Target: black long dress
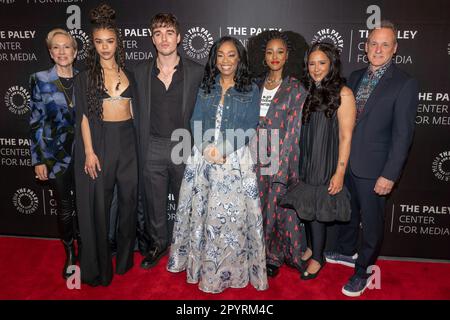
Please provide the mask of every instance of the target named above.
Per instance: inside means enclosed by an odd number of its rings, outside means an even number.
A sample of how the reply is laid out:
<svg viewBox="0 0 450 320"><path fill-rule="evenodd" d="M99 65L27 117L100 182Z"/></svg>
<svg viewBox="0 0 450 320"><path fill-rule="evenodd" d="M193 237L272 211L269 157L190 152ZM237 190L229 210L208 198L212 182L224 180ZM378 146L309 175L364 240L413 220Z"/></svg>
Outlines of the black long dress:
<svg viewBox="0 0 450 320"><path fill-rule="evenodd" d="M80 235L82 242L82 248L80 256L81 281L92 286L100 285L107 286L112 282L113 273L112 255L108 237L109 225L110 191L104 189L110 178L118 175L117 168L111 168L111 155L125 153L135 154L129 158L134 160L121 167L123 171L131 172L132 178L127 184L133 190L131 194L132 200L126 200L135 207L137 203L137 174L136 133L131 120L123 121L119 123L109 123L88 115L87 89L88 85L87 71L79 74L75 80L75 102L76 124L75 147L75 161L74 165L75 173L77 211L79 216ZM130 209L128 214L119 216L119 224L126 222L127 226L119 230L118 249L116 264L116 273L123 274L133 266L133 260L136 226L136 209ZM84 114L88 117L94 151L98 157L102 171L98 172L98 176L94 181L84 172L85 158L84 145L81 130L81 123ZM133 76L129 72L125 71L130 84L132 97L137 97ZM136 105L132 101L134 120L137 116ZM118 127L119 131L114 132L114 127Z"/></svg>
<svg viewBox="0 0 450 320"><path fill-rule="evenodd" d="M295 186L291 187L284 199L282 201L282 205L293 206L301 219L309 221L317 220L321 222L342 221L349 221L351 212L349 198L349 193L345 185L340 192L335 195L330 195L327 190L331 179L336 170L339 151L339 130L337 118L337 112L334 112L331 118L326 117L325 112L326 106L321 106L310 114L309 122L303 123L300 141L299 181Z"/></svg>

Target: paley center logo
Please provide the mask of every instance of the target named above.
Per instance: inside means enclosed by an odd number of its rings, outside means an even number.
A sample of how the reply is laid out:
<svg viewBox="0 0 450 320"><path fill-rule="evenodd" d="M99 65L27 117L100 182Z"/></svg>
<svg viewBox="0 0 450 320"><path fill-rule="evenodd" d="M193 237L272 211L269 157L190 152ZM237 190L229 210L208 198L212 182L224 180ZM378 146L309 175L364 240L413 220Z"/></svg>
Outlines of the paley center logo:
<svg viewBox="0 0 450 320"><path fill-rule="evenodd" d="M341 53L342 52L344 45L344 41L343 37L340 32L334 29L330 28L325 28L320 30L314 35L314 36L311 42L313 44L317 42L326 42L334 44L338 49Z"/></svg>
<svg viewBox="0 0 450 320"><path fill-rule="evenodd" d="M20 213L28 215L33 213L37 210L39 202L39 200L34 191L28 188L23 187L17 190L13 196L12 200L14 205L16 208Z"/></svg>
<svg viewBox="0 0 450 320"><path fill-rule="evenodd" d="M438 180L449 182L450 180L450 151L443 151L445 152L441 152L437 157L436 156L432 163L432 170L436 178L440 179Z"/></svg>
<svg viewBox="0 0 450 320"><path fill-rule="evenodd" d="M185 52L190 58L200 60L207 58L210 50L214 42L214 40L210 32L206 28L197 26L192 28L188 29L183 38L182 43L183 48Z"/></svg>
<svg viewBox="0 0 450 320"><path fill-rule="evenodd" d="M27 89L21 86L16 85L11 87L7 90L4 98L5 104L9 111L17 115L22 115L28 112L29 108L28 104L30 99L30 95Z"/></svg>
<svg viewBox="0 0 450 320"><path fill-rule="evenodd" d="M78 47L77 60L82 61L80 60L84 60L87 56L87 54L89 46L89 36L81 29L73 29L68 32L77 40L78 44Z"/></svg>

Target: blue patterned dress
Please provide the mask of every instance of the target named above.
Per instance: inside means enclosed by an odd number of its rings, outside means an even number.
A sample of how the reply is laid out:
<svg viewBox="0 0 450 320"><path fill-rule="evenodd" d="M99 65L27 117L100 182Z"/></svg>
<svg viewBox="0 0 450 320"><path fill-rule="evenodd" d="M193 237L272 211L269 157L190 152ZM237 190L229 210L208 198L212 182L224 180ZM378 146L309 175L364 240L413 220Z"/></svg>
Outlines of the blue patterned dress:
<svg viewBox="0 0 450 320"><path fill-rule="evenodd" d="M255 169L248 146L244 146L228 156L225 164L210 164L202 156L199 150L195 146L186 167L181 188L167 270L171 272L187 271L187 283L198 283L201 291L212 293L219 293L229 287L236 288L244 288L249 282L258 290L264 290L268 288L262 218ZM219 104L216 115L216 136L220 128L223 106Z"/></svg>

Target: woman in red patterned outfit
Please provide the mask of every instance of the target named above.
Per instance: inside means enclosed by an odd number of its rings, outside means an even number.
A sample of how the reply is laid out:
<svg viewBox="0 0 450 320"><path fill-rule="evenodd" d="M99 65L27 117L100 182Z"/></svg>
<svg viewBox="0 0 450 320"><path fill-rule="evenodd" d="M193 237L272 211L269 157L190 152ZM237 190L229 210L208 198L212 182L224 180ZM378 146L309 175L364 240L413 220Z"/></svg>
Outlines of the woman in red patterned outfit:
<svg viewBox="0 0 450 320"><path fill-rule="evenodd" d="M265 55L264 63L267 67L266 73L258 82L261 94L260 123L258 129L259 144L258 155L258 178L266 244L267 275L273 277L278 274L279 267L284 263L301 271L301 231L300 223L295 210L279 207L277 203L280 197L285 194L288 181L295 180L298 176L299 142L302 108L307 93L296 78L282 75L290 73L284 70L291 46L287 34L277 31L271 31L266 33L264 49Z"/></svg>

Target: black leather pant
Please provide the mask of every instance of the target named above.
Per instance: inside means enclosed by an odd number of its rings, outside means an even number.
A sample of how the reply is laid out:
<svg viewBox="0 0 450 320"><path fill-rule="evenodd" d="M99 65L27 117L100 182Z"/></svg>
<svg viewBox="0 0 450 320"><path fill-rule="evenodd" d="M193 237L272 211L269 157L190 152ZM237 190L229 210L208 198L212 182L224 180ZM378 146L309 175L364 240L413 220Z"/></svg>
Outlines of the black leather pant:
<svg viewBox="0 0 450 320"><path fill-rule="evenodd" d="M55 195L57 203L58 214L57 217L59 233L62 240L68 243L73 239L78 238L76 213L75 202L75 196L74 175L73 164L71 164L62 175L50 180L49 181L51 188L55 190Z"/></svg>

